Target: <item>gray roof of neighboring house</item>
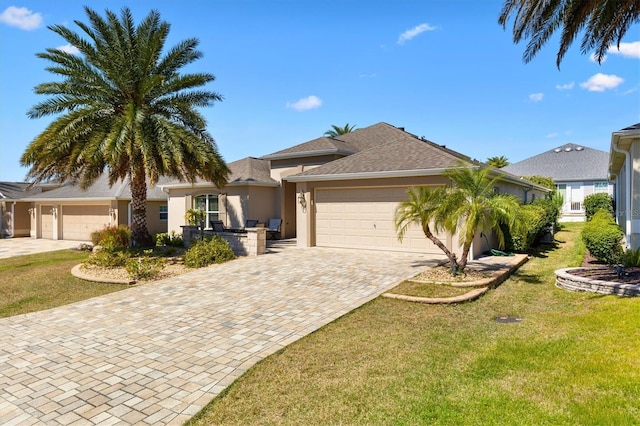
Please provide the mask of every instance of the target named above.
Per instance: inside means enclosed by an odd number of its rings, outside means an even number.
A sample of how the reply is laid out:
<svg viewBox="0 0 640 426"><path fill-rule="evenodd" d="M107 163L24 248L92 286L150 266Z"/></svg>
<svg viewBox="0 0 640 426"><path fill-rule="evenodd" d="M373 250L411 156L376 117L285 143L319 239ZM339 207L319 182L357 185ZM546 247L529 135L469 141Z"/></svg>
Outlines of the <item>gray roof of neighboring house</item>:
<svg viewBox="0 0 640 426"><path fill-rule="evenodd" d="M228 164L231 173L228 179L228 185L258 185L277 186L278 182L271 177L270 172L270 166L269 161L252 157L247 157ZM182 182L176 179L172 179L158 185L165 187L180 187L191 186L190 182ZM197 179L194 185L201 186L208 184L215 186L214 184L201 179Z"/></svg>
<svg viewBox="0 0 640 426"><path fill-rule="evenodd" d="M569 143L507 166L501 169L509 173L520 176L540 176L553 178L555 182L564 181L597 180L607 180L608 174L609 156L607 152L572 143Z"/></svg>
<svg viewBox="0 0 640 426"><path fill-rule="evenodd" d="M131 200L131 192L128 178L116 182L113 186L109 186L109 179L107 174L101 174L88 189L83 190L78 186L69 183L55 189L30 196L28 200L54 200L58 199L62 200L77 199L81 200L112 199ZM148 187L147 192L147 200L166 200L169 196L158 187L168 178L161 177L157 185L153 187Z"/></svg>
<svg viewBox="0 0 640 426"><path fill-rule="evenodd" d="M625 128L621 129L621 131L632 130L640 130L640 123L637 123L633 125Z"/></svg>
<svg viewBox="0 0 640 426"><path fill-rule="evenodd" d="M42 193L42 186L35 186L29 189L29 183L23 182L0 182L0 201L16 201L32 195Z"/></svg>

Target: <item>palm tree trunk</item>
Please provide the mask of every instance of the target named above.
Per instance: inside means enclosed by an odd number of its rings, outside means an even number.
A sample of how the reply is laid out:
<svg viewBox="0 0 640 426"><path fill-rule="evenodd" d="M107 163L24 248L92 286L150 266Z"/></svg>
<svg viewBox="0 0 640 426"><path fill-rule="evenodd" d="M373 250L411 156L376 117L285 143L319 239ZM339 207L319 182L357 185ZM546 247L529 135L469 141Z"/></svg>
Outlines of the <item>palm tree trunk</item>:
<svg viewBox="0 0 640 426"><path fill-rule="evenodd" d="M132 198L132 247L147 247L151 245L151 238L148 232L146 217L146 206L147 190L146 179L143 167L138 167L134 166L131 175L131 183L130 183Z"/></svg>
<svg viewBox="0 0 640 426"><path fill-rule="evenodd" d="M467 263L468 255L470 250L471 244L464 244L463 247L462 256L461 260L459 264L459 272L463 272L466 267Z"/></svg>
<svg viewBox="0 0 640 426"><path fill-rule="evenodd" d="M443 251L450 261L450 265L453 275L456 275L459 270L462 270L459 265L457 261L456 255L448 249L444 243L439 239L430 231L430 227L427 225L423 225L423 231L427 238L431 240L441 251Z"/></svg>

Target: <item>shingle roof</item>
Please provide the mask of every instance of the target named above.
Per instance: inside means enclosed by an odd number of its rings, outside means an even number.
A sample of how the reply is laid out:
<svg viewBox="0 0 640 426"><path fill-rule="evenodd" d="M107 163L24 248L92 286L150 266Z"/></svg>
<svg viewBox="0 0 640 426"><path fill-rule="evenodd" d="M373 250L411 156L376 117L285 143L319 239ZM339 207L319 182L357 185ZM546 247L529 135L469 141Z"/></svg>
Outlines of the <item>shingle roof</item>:
<svg viewBox="0 0 640 426"><path fill-rule="evenodd" d="M231 173L228 179L228 184L243 184L270 185L277 186L278 182L271 177L270 172L270 166L269 161L252 157L247 157L228 164ZM171 179L163 183L162 186L171 187L192 185L186 182L181 182L176 179ZM199 185L208 184L208 182L201 179L197 179L194 185Z"/></svg>
<svg viewBox="0 0 640 426"><path fill-rule="evenodd" d="M637 123L633 125L625 128L621 129L621 131L632 130L640 130L640 123Z"/></svg>
<svg viewBox="0 0 640 426"><path fill-rule="evenodd" d="M289 177L295 179L299 177L321 176L366 173L391 172L437 169L444 169L457 165L459 160L471 162L469 158L445 147L417 137L401 129L385 123L378 124L357 130L351 133L340 136L360 151L356 153Z"/></svg>
<svg viewBox="0 0 640 426"><path fill-rule="evenodd" d="M268 159L287 158L314 155L334 154L341 153L347 155L357 152L359 150L347 142L336 138L321 137L304 143L263 156L262 159Z"/></svg>
<svg viewBox="0 0 640 426"><path fill-rule="evenodd" d="M39 185L29 189L29 184L25 182L0 182L0 200L5 201L12 201L19 200L32 195L42 193L42 189Z"/></svg>
<svg viewBox="0 0 640 426"><path fill-rule="evenodd" d="M557 181L602 180L606 180L608 175L609 153L571 143L569 143L505 167L501 169L509 173L520 176L539 176L550 177Z"/></svg>
<svg viewBox="0 0 640 426"><path fill-rule="evenodd" d="M116 182L113 186L109 187L108 175L102 173L87 190L82 190L79 186L71 184L66 184L58 188L27 197L32 200L52 200L59 199L63 200L74 199L84 200L101 199L115 199L130 200L131 196L130 187L128 178ZM158 185L167 179L161 177L157 185L153 187L148 186L147 193L147 200L166 200L169 196L161 190Z"/></svg>

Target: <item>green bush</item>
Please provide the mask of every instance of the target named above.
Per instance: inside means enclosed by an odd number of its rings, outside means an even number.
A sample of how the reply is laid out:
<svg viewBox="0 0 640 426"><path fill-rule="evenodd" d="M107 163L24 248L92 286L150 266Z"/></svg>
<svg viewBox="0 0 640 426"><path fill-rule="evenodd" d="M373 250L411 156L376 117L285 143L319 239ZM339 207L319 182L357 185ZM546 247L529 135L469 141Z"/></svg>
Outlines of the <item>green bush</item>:
<svg viewBox="0 0 640 426"><path fill-rule="evenodd" d="M132 256L128 251L124 250L116 251L106 250L102 250L95 253L93 253L85 260L84 264L91 265L108 268L120 267L125 266L126 261Z"/></svg>
<svg viewBox="0 0 640 426"><path fill-rule="evenodd" d="M159 233L155 235L156 246L163 246L180 247L184 246L182 235L174 233L176 232L171 230L171 233Z"/></svg>
<svg viewBox="0 0 640 426"><path fill-rule="evenodd" d="M534 204L521 205L518 214L518 225L511 229L509 229L505 238L507 251L527 252L534 243L541 230L546 224L545 220L546 214L545 208L540 205Z"/></svg>
<svg viewBox="0 0 640 426"><path fill-rule="evenodd" d="M621 243L624 232L615 222L613 218L607 210L599 209L593 216L590 221L586 223L581 234L586 247L590 254L600 261L609 264L620 262L623 254L623 249Z"/></svg>
<svg viewBox="0 0 640 426"><path fill-rule="evenodd" d="M544 226L556 226L557 222L560 215L560 209L558 206L556 201L551 198L541 198L534 200L531 204L542 207L544 210Z"/></svg>
<svg viewBox="0 0 640 426"><path fill-rule="evenodd" d="M235 256L231 248L226 240L219 236L215 236L211 239L193 241L191 246L186 252L184 258L185 266L192 268L197 268L216 263L221 263L233 259Z"/></svg>
<svg viewBox="0 0 640 426"><path fill-rule="evenodd" d="M598 193L589 195L584 198L584 205L586 220L589 221L591 220L598 210L602 209L608 212L612 217L614 213L613 200L611 196L605 193Z"/></svg>
<svg viewBox="0 0 640 426"><path fill-rule="evenodd" d="M627 249L624 254L622 262L625 267L640 267L640 246L637 250Z"/></svg>
<svg viewBox="0 0 640 426"><path fill-rule="evenodd" d="M106 226L101 230L95 231L91 233L91 240L94 245L100 245L109 249L125 248L130 246L131 236L131 230L127 227L123 225L117 226Z"/></svg>
<svg viewBox="0 0 640 426"><path fill-rule="evenodd" d="M125 259L125 268L131 279L136 280L156 278L164 268L166 264L166 259L159 257L149 257L150 253L150 249L149 251L145 251L145 255L143 256Z"/></svg>

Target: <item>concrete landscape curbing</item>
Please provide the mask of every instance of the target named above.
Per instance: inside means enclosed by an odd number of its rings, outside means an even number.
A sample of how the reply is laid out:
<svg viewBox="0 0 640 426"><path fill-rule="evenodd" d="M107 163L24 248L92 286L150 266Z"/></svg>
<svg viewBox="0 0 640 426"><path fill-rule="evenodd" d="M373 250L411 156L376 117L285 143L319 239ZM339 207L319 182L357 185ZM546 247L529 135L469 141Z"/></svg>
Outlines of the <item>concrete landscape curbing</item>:
<svg viewBox="0 0 640 426"><path fill-rule="evenodd" d="M426 304L450 304L461 303L474 300L486 293L491 288L495 288L506 279L518 268L528 261L528 256L523 254L517 254L508 262L503 262L504 257L494 257L500 260L493 262L487 258L474 262L470 262L468 267L471 269L489 271L493 272L490 277L476 281L464 283L455 283L447 284L456 287L473 287L474 289L462 295L440 298L411 296L387 292L382 294L383 297Z"/></svg>

